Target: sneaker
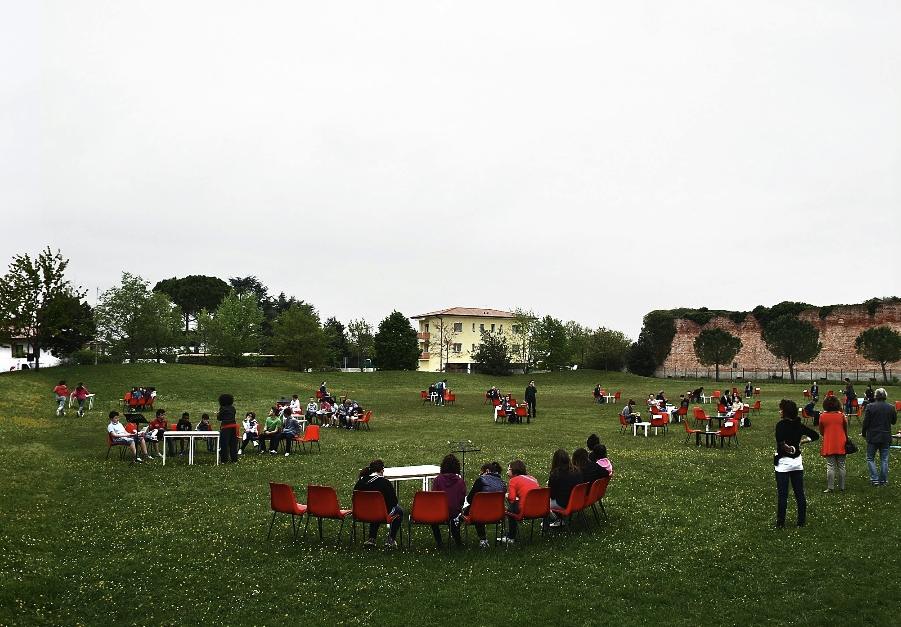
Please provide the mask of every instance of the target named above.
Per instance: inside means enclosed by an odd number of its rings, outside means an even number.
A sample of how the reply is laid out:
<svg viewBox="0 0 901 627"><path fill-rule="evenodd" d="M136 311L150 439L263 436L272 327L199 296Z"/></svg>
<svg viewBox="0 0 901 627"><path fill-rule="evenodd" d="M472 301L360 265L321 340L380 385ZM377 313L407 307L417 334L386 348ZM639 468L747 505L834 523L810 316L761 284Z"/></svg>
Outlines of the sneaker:
<svg viewBox="0 0 901 627"><path fill-rule="evenodd" d="M239 448L238 455L242 455L243 454L243 450Z"/></svg>
<svg viewBox="0 0 901 627"><path fill-rule="evenodd" d="M147 454L146 458L149 460L153 460L154 458L155 457L151 454Z"/></svg>
<svg viewBox="0 0 901 627"><path fill-rule="evenodd" d="M832 493L833 491L833 490L828 488L823 491L824 494Z"/></svg>
<svg viewBox="0 0 901 627"><path fill-rule="evenodd" d="M286 452L284 455L285 457L290 456L290 453Z"/></svg>
<svg viewBox="0 0 901 627"><path fill-rule="evenodd" d="M369 538L364 542L363 546L368 548L369 547L374 547L376 546L376 542L374 538Z"/></svg>
<svg viewBox="0 0 901 627"><path fill-rule="evenodd" d="M143 462L142 458L138 457L136 457L135 460L136 463L143 463Z"/></svg>
<svg viewBox="0 0 901 627"><path fill-rule="evenodd" d="M274 449L270 449L270 454L275 454L278 452Z"/></svg>
<svg viewBox="0 0 901 627"><path fill-rule="evenodd" d="M563 526L563 521L559 519L550 523L549 526L550 527L554 528Z"/></svg>
<svg viewBox="0 0 901 627"><path fill-rule="evenodd" d="M515 542L514 538L510 538L508 537L505 536L497 538L497 542L505 544L514 544Z"/></svg>
<svg viewBox="0 0 901 627"><path fill-rule="evenodd" d="M485 540L480 540L479 544L479 548L482 549L486 549L490 547L489 543L488 543L487 539L483 539Z"/></svg>
<svg viewBox="0 0 901 627"><path fill-rule="evenodd" d="M398 547L398 543L395 539L388 537L385 542L385 547L390 549L394 549Z"/></svg>

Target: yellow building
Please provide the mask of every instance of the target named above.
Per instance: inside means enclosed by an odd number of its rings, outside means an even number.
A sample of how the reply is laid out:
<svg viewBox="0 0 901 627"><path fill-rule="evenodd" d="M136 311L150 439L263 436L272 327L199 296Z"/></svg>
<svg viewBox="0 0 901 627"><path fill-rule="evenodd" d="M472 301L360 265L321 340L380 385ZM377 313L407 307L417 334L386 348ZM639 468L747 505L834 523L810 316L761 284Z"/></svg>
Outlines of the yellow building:
<svg viewBox="0 0 901 627"><path fill-rule="evenodd" d="M411 317L419 323L418 335L420 354L418 370L433 372L470 372L475 362L472 356L481 341L481 331L495 331L503 333L507 336L514 363L519 350L516 338L515 315L510 312L492 309L456 307L427 313Z"/></svg>

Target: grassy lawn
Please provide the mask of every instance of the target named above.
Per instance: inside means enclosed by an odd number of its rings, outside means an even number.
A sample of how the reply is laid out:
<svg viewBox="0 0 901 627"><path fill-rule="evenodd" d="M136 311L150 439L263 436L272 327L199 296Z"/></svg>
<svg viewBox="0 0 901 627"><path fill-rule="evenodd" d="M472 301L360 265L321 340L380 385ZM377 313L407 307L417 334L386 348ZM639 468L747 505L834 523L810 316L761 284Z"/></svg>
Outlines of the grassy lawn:
<svg viewBox="0 0 901 627"><path fill-rule="evenodd" d="M0 612L0 624L273 624L277 623L544 624L759 624L894 623L899 613L891 587L901 569L894 531L899 518L897 457L893 458L889 488L869 487L863 451L848 458L848 485L845 494L824 494L825 468L816 442L804 451L809 527L793 529L794 503L790 500L787 530L774 531L773 429L779 398L800 399L803 386L762 382L764 411L739 438L739 448L707 449L685 444L679 424L668 435L646 438L619 434L618 406L593 404L590 391L598 381L640 401L661 387L674 397L696 382L646 379L621 374L582 372L537 375L539 418L530 425L495 425L482 397L492 382L521 398L528 377L449 376L458 404L442 408L422 405L418 395L436 375L416 373L328 374L330 390L350 395L375 412L371 432L323 430L321 453L285 457L245 455L239 464L215 467L204 450L192 468L181 457L164 468L159 461L130 466L114 453L104 462L106 413L130 385L155 385L173 423L182 411L215 413L218 393L232 392L239 412L264 412L276 398L298 392L304 402L324 376L267 369L236 370L201 366L137 365L62 368L0 375ZM606 500L609 521L599 530L541 539L510 548L479 551L472 532L466 550L435 551L428 528L416 529L413 550L370 551L335 540L338 525L326 522L327 541L292 542L288 518L281 516L268 543L268 481L293 483L302 502L307 483L331 484L347 508L358 469L376 456L390 465L439 463L449 440L470 439L483 450L466 458L469 484L483 461L522 458L539 481L545 482L554 449L582 447L591 431L600 434L616 470ZM59 378L73 385L82 379L99 398L86 418L55 418L51 390ZM414 487L407 481L401 491L401 505L408 510Z"/></svg>

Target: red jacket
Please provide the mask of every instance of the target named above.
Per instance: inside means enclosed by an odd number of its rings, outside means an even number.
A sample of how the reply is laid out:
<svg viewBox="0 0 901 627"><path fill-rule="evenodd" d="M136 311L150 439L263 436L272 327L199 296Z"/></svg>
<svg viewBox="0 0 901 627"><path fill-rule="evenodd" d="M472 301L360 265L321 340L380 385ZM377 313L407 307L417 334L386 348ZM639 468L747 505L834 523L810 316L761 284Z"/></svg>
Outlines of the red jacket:
<svg viewBox="0 0 901 627"><path fill-rule="evenodd" d="M819 431L823 435L821 449L821 456L841 455L845 455L845 443L847 437L845 427L845 417L843 413L839 411L821 413L819 420Z"/></svg>

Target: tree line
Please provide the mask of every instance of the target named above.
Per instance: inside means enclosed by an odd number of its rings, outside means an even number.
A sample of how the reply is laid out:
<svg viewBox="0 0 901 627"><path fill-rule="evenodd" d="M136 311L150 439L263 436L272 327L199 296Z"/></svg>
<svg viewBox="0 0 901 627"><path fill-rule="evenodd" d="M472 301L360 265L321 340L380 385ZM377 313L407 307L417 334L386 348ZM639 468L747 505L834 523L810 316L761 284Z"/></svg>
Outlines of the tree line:
<svg viewBox="0 0 901 627"><path fill-rule="evenodd" d="M795 381L796 365L813 361L822 350L818 329L811 323L798 317L801 312L813 308L807 304L786 301L770 308L760 306L751 311L761 326L761 337L769 351L778 359L784 360L788 366L791 382ZM627 359L629 371L650 377L669 354L675 333L675 319L680 317L692 320L703 326L717 315L724 315L739 324L748 314L741 312L714 312L703 308L699 310L683 310L653 311L646 315L638 340L630 347ZM879 364L886 382L888 378L886 365L901 359L901 334L887 326L870 327L859 334L854 343L856 352L866 359ZM702 329L693 344L695 356L702 365L715 367L715 376L718 381L720 366L730 364L742 347L741 339L721 328ZM870 315L874 315L879 303L897 299L872 299L866 303ZM820 308L820 317L824 318L835 306Z"/></svg>

